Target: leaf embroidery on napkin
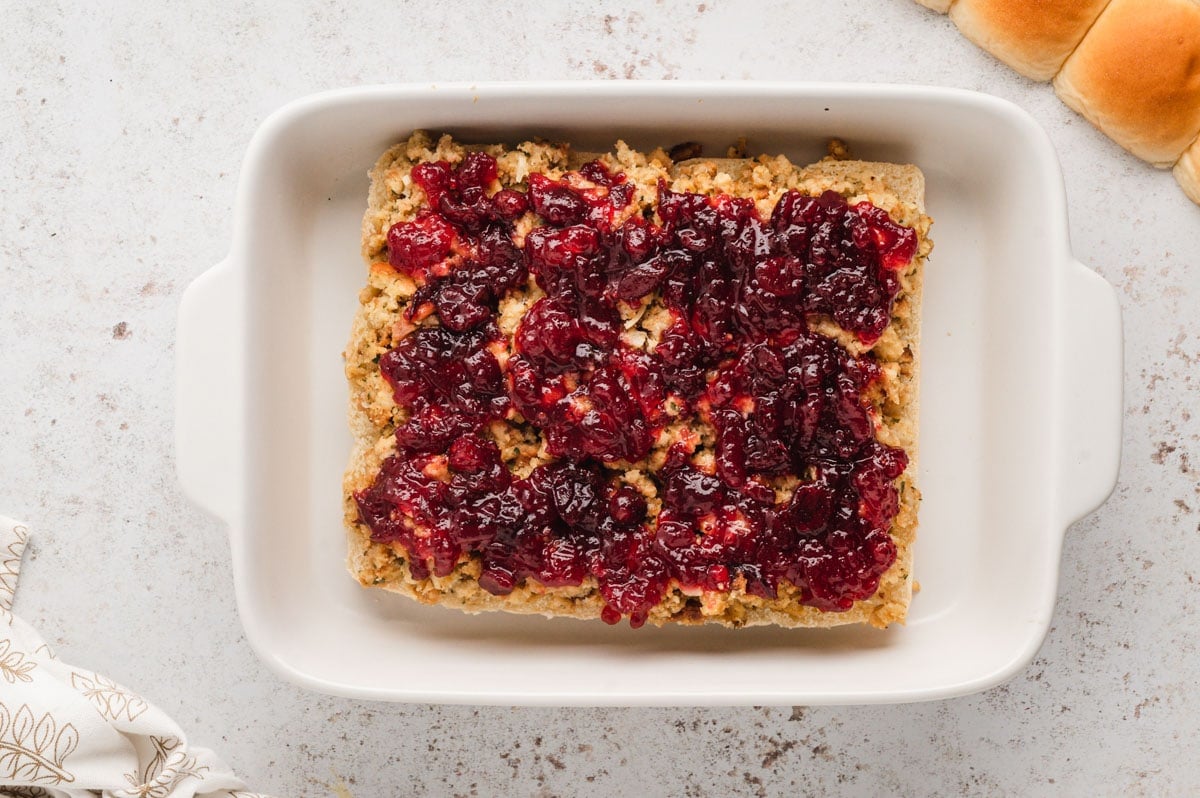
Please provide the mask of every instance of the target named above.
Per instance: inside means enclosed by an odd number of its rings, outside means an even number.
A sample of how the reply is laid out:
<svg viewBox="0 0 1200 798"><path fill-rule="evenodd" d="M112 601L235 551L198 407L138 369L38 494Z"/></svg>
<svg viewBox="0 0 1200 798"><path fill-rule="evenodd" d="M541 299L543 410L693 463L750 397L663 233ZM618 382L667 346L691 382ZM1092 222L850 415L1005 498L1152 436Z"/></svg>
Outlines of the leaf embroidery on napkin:
<svg viewBox="0 0 1200 798"><path fill-rule="evenodd" d="M28 531L24 525L18 525L11 528L12 539L7 547L0 554L0 608L11 609L16 590L22 555L26 546Z"/></svg>
<svg viewBox="0 0 1200 798"><path fill-rule="evenodd" d="M116 794L136 798L166 798L183 781L188 778L202 779L204 773L209 770L208 765L198 765L196 757L189 754L180 739L173 737L163 737L149 736L154 752L152 758L140 774L133 772L124 774L126 780L132 788Z"/></svg>
<svg viewBox="0 0 1200 798"><path fill-rule="evenodd" d="M36 663L31 659L27 660L24 653L10 649L12 642L8 639L0 639L0 675L10 684L15 684L19 681L26 682L32 682L33 677L28 674L36 668Z"/></svg>
<svg viewBox="0 0 1200 798"><path fill-rule="evenodd" d="M79 743L79 734L75 726L67 722L60 730L54 718L48 713L36 720L29 706L23 703L13 714L5 704L0 703L0 777L28 783L55 784L74 781L74 776L64 769L64 762Z"/></svg>
<svg viewBox="0 0 1200 798"><path fill-rule="evenodd" d="M141 698L129 692L114 682L98 674L81 672L72 670L70 678L71 685L88 699L100 714L107 719L117 721L121 720L123 715L131 722L147 710L148 706Z"/></svg>

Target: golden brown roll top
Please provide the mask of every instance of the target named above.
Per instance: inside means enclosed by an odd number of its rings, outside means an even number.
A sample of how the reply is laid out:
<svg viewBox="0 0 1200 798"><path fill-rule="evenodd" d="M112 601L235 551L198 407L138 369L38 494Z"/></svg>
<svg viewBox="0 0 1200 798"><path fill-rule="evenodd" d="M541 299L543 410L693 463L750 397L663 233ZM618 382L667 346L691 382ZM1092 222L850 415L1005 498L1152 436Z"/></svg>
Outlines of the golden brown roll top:
<svg viewBox="0 0 1200 798"><path fill-rule="evenodd" d="M964 36L1023 75L1041 81L1047 81L1054 77L1107 5L1110 0L957 0L948 13Z"/></svg>
<svg viewBox="0 0 1200 798"><path fill-rule="evenodd" d="M1068 59L1053 82L1059 97L1131 153L1159 167L1170 167L1200 134L1200 3L1195 0L1112 0Z"/></svg>

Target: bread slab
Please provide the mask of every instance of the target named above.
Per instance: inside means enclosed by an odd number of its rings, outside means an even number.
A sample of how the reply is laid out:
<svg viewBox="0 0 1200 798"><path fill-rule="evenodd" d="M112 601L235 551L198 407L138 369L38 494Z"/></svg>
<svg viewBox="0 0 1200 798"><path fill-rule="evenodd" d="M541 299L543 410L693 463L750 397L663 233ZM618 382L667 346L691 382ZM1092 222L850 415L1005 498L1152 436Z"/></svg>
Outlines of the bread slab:
<svg viewBox="0 0 1200 798"><path fill-rule="evenodd" d="M1193 202L1200 204L1200 138L1198 138L1186 152L1180 158L1174 166L1173 173L1177 181L1186 194Z"/></svg>
<svg viewBox="0 0 1200 798"><path fill-rule="evenodd" d="M943 14L947 13L949 11L954 0L917 0L918 3L926 7Z"/></svg>
<svg viewBox="0 0 1200 798"><path fill-rule="evenodd" d="M1023 75L1039 81L1048 81L1054 77L1102 12L1110 0L957 0L948 13L965 37Z"/></svg>
<svg viewBox="0 0 1200 798"><path fill-rule="evenodd" d="M776 599L766 600L743 591L687 593L675 585L649 613L649 623L809 626L867 623L880 627L903 620L913 592L912 551L919 494L915 488L921 279L924 259L931 247L923 204L924 184L920 171L911 166L828 160L799 169L782 158L695 160L674 164L662 150L643 155L621 145L603 159L637 186L640 202L655 195L657 179L665 179L673 190L754 196L766 212L788 188L815 195L830 188L855 201L868 200L918 232L918 255L903 277L904 287L893 311L892 324L872 349L885 371L877 436L882 443L903 448L910 456L909 466L900 479L901 507L891 530L898 558L882 579L875 595L840 613L824 612L798 603L798 590L785 583ZM474 612L490 610L597 619L605 604L593 579L577 587L547 588L528 578L508 595L492 595L478 586L479 560L467 555L447 577L414 578L401 546L370 541L370 530L360 521L353 496L370 485L384 460L395 451L394 428L403 411L396 406L374 360L395 343L399 313L414 286L386 265L386 232L394 222L412 220L421 206L407 175L416 163L438 160L457 162L467 149L445 136L438 139L419 133L385 153L373 169L369 205L363 224L363 253L370 271L345 357L351 390L350 425L357 441L345 479L345 520L349 535L349 569L364 586L376 586L421 600ZM556 176L592 157L559 145L525 143L515 148L481 147L497 158L502 186L520 185L532 171ZM846 333L846 347L861 352L867 348ZM838 329L824 331L838 337Z"/></svg>
<svg viewBox="0 0 1200 798"><path fill-rule="evenodd" d="M1054 79L1054 87L1060 98L1125 149L1158 167L1170 168L1200 132L1200 3L1195 0L1112 0Z"/></svg>

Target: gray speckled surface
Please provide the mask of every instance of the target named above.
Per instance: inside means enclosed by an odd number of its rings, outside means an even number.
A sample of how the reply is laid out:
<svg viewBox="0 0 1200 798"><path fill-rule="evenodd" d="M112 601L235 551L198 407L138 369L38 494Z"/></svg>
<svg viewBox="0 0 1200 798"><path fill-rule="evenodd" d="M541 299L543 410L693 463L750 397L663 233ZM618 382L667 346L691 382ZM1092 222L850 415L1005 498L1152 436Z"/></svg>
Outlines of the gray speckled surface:
<svg viewBox="0 0 1200 798"><path fill-rule="evenodd" d="M1170 178L1123 153L1057 101L1050 90L1011 73L959 37L950 22L905 0L861 0L849 14L842 3L664 3L618 4L511 3L505 11L447 0L438 3L326 4L310 12L230 3L97 9L93 4L4 3L0 49L0 510L28 520L35 533L17 607L69 661L86 664L138 689L224 757L257 788L282 796L331 794L342 783L356 796L650 792L663 795L878 794L1187 794L1200 790L1200 680L1196 630L1200 540L1200 209L1188 203ZM1009 683L978 696L920 705L858 708L525 710L371 704L319 696L281 682L261 665L242 636L232 597L229 552L222 525L186 502L174 478L172 444L173 346L176 306L186 283L223 256L229 244L234 190L242 152L257 124L281 103L317 90L373 82L610 77L846 80L927 83L977 89L1016 101L1047 129L1063 160L1075 254L1117 286L1125 313L1127 410L1121 482L1110 502L1067 534L1057 610L1049 637L1033 664Z"/></svg>

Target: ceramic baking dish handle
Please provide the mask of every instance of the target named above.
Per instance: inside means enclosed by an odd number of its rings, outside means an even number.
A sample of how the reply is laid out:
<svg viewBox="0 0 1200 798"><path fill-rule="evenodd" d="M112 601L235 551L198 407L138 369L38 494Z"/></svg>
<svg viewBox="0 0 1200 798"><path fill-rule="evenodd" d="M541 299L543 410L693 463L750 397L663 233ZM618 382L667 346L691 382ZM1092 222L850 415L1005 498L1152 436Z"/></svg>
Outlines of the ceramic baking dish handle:
<svg viewBox="0 0 1200 798"><path fill-rule="evenodd" d="M1059 510L1065 525L1075 522L1102 504L1115 487L1119 468L1123 414L1123 350L1120 308L1114 288L1100 276L1079 262L1073 260L1064 271L1063 294L1065 308L1063 328L1059 332L1062 345L1059 355L1059 419L1061 435L1060 496Z"/></svg>
<svg viewBox="0 0 1200 798"><path fill-rule="evenodd" d="M185 291L180 306L177 331L176 438L177 471L184 491L195 503L227 522L240 501L241 477L242 406L244 302L238 275L229 259L201 274Z"/></svg>

